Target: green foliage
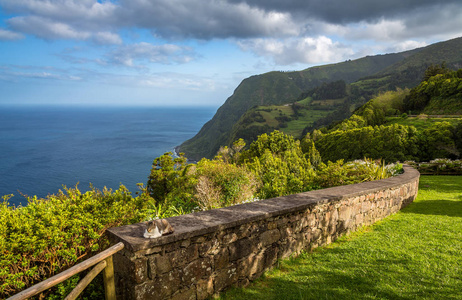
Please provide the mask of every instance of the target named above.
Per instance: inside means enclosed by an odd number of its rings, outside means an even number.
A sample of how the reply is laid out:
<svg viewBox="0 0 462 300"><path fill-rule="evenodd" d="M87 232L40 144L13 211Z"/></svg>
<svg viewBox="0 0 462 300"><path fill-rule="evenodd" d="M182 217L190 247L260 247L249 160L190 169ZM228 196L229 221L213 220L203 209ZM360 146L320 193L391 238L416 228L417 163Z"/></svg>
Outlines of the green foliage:
<svg viewBox="0 0 462 300"><path fill-rule="evenodd" d="M389 91L381 93L377 96L356 110L350 118L344 120L333 128L335 129L342 130L347 130L361 127L382 125L385 124L387 115L400 115L403 108L403 101L410 91L406 89L402 90L398 89L395 91Z"/></svg>
<svg viewBox="0 0 462 300"><path fill-rule="evenodd" d="M419 158L423 161L428 161L432 159L439 158L457 158L459 153L457 150L453 136L455 129L453 125L448 122L438 122L433 124L429 127L423 130L421 135L420 144L421 154Z"/></svg>
<svg viewBox="0 0 462 300"><path fill-rule="evenodd" d="M166 153L160 157L155 159L147 185L147 190L157 203L149 209L153 217L163 217L192 212L196 210L204 210L237 204L252 199L256 188L258 186L253 174L244 166L238 166L232 162L239 158L240 152L245 145L244 140L238 140L231 149L223 147L214 160L203 159L196 164L187 164L186 159L181 153L179 158L173 158L171 153Z"/></svg>
<svg viewBox="0 0 462 300"><path fill-rule="evenodd" d="M393 176L402 172L402 165L400 164L385 165L385 162L378 163L368 159L358 160L346 163L342 160L335 162L328 162L327 165L323 163L319 166L317 174L317 182L320 187L325 188L335 186L344 185L367 181L378 180Z"/></svg>
<svg viewBox="0 0 462 300"><path fill-rule="evenodd" d="M273 153L269 149L265 149L261 156L253 158L247 165L257 176L261 181L261 187L258 192L256 197L263 199L296 193L313 189L312 183L313 183L314 172L312 169L308 160L302 156L298 156L295 151L288 150L278 155Z"/></svg>
<svg viewBox="0 0 462 300"><path fill-rule="evenodd" d="M202 159L197 165L196 173L198 178L197 184L195 188L196 193L195 198L200 209L204 210L234 205L248 201L254 198L254 194L258 185L256 178L245 166L239 166L219 160L214 160Z"/></svg>
<svg viewBox="0 0 462 300"><path fill-rule="evenodd" d="M462 119L454 128L454 143L458 152L459 152L459 157L462 153Z"/></svg>
<svg viewBox="0 0 462 300"><path fill-rule="evenodd" d="M404 99L404 107L405 111L421 112L422 111L429 114L449 114L462 113L462 70L450 72L446 69L440 68L435 70L431 69L428 69L425 78L419 85L411 90L409 95Z"/></svg>
<svg viewBox="0 0 462 300"><path fill-rule="evenodd" d="M324 161L351 160L360 159L366 157L374 159L383 159L388 162L402 161L415 159L418 153L418 137L416 129L412 127L394 124L387 126L371 126L347 130L343 131L337 130L327 133L317 140L315 144L321 155Z"/></svg>
<svg viewBox="0 0 462 300"><path fill-rule="evenodd" d="M328 83L324 82L319 86L307 92L302 94L301 98L310 97L315 100L326 99L339 99L347 96L346 87L346 83L342 80L332 82Z"/></svg>
<svg viewBox="0 0 462 300"><path fill-rule="evenodd" d="M154 160L148 182L147 183L147 191L150 195L158 203L165 203L175 201L189 201L195 192L193 188L197 181L194 175L193 165L187 164L187 160L183 153L179 153L179 157L173 158L173 152L168 152Z"/></svg>
<svg viewBox="0 0 462 300"><path fill-rule="evenodd" d="M101 191L94 188L87 192L81 193L78 188L67 188L55 195L50 195L45 200L34 197L28 198L28 206L15 208L7 205L8 196L4 197L0 207L0 293L2 297L9 296L21 290L56 274L101 250L107 246L107 241L102 237L107 228L127 224L136 223L146 218L146 207L152 200L144 189L140 196L134 198L123 185L115 191L105 189Z"/></svg>

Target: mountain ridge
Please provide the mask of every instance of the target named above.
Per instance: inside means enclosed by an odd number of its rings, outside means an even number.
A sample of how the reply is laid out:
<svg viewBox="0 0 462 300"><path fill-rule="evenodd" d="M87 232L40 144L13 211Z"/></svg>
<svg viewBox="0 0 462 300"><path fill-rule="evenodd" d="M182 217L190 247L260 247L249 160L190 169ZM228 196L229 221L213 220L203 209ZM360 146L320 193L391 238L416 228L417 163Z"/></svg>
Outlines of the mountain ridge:
<svg viewBox="0 0 462 300"><path fill-rule="evenodd" d="M411 88L420 82L423 73L428 66L434 64L441 64L444 60L453 68L458 65L462 65L462 53L457 50L462 48L462 37L451 40L434 44L429 46L397 53L382 54L331 64L311 67L300 71L284 72L274 71L258 75L254 75L243 80L220 108L211 120L206 123L196 135L179 146L178 150L185 153L188 158L198 160L203 157L213 158L220 146L229 145L233 142L230 138L239 138L232 135L233 127L248 110L256 106L281 105L295 102L300 96L304 92L325 83L342 80L360 90L368 95L372 95L381 90L385 91L399 87L401 82L405 82ZM425 53L421 57L417 56L421 52ZM437 55L441 52L445 55Z"/></svg>

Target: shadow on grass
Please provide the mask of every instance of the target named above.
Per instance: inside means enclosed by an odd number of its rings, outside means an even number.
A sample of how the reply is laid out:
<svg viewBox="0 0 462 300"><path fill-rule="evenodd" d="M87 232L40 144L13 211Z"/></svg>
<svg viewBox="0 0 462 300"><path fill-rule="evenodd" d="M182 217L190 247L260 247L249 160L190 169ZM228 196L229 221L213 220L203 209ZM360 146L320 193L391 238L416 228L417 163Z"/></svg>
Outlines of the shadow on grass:
<svg viewBox="0 0 462 300"><path fill-rule="evenodd" d="M281 299L285 300L300 299L396 299L404 300L417 299L461 299L459 287L447 285L443 286L432 282L427 277L425 280L425 287L420 287L411 282L405 287L402 281L413 280L407 277L399 279L394 278L386 283L375 281L374 276L360 275L358 270L353 274L341 274L335 271L321 270L311 270L309 273L301 272L292 275L290 279L280 278L266 278L264 287L254 289L250 288L233 290L237 293L224 294L220 299L225 300L231 299L236 300L246 299L265 300ZM392 284L403 285L403 288L397 290L387 285ZM388 265L395 264L400 264L403 262L387 262ZM384 268L383 264L377 264L377 268ZM386 276L388 280L391 276Z"/></svg>
<svg viewBox="0 0 462 300"><path fill-rule="evenodd" d="M426 200L424 201L420 201L414 202L406 208L401 210L402 213L411 213L429 215L439 215L453 217L462 217L462 201L438 200Z"/></svg>

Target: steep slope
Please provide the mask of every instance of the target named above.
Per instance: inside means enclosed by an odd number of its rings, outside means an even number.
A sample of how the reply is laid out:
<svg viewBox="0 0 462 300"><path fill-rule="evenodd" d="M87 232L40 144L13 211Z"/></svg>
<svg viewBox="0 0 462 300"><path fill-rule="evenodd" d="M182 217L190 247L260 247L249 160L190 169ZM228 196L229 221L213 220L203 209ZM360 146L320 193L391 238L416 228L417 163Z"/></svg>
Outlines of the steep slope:
<svg viewBox="0 0 462 300"><path fill-rule="evenodd" d="M203 157L213 157L221 145L230 145L238 137L239 128L232 128L248 110L255 106L280 105L296 102L307 91L327 82L342 80L349 86L349 104L362 104L380 92L402 88L411 88L417 85L422 79L426 69L431 65L445 63L448 68L455 69L462 67L462 37L448 41L437 43L429 46L395 54L369 56L356 60L309 68L301 71L291 72L274 72L253 76L242 81L232 96L227 99L210 121L206 123L196 136L182 144L179 148L180 152L185 152L187 157L197 160ZM321 118L316 124L326 125L326 122L336 119L335 115L345 118L344 113L337 112L348 111L347 107L341 107L342 111L338 111ZM270 125L265 128L256 128L263 131L272 129Z"/></svg>
<svg viewBox="0 0 462 300"><path fill-rule="evenodd" d="M234 92L218 110L213 119L206 123L196 136L185 142L179 147L179 151L184 152L188 158L195 160L205 157L213 157L221 145L227 145L231 143L231 131L233 126L247 110L257 105L279 105L294 102L302 92L313 88L325 82L343 80L347 83L354 82L360 78L374 74L397 62L406 58L410 54L404 53L370 56L351 61L315 67L295 72L271 72L250 77L242 81Z"/></svg>
<svg viewBox="0 0 462 300"><path fill-rule="evenodd" d="M426 69L430 66L444 64L450 69L455 70L462 68L462 38L458 38L447 41L436 43L423 48L415 49L419 51L408 51L405 59L395 63L381 71L373 75L357 81L353 85L369 95L372 96L379 91L393 90L397 88L411 88L419 84Z"/></svg>

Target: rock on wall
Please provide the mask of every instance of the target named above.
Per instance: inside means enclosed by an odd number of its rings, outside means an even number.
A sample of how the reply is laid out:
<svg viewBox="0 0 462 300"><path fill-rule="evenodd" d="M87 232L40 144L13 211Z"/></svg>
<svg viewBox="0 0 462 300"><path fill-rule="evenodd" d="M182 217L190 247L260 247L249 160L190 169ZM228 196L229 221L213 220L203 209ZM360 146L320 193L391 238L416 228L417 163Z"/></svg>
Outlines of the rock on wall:
<svg viewBox="0 0 462 300"><path fill-rule="evenodd" d="M167 219L175 229L174 234L154 239L143 239L145 223L125 226L109 229L109 237L114 242L122 241L126 247L114 256L118 299L205 299L231 286L244 286L275 265L278 259L298 254L303 250L308 250L330 243L342 235L363 226L372 224L398 211L415 199L418 189L419 173L411 167L404 166L404 174L387 179L302 193L224 208L174 217Z"/></svg>

